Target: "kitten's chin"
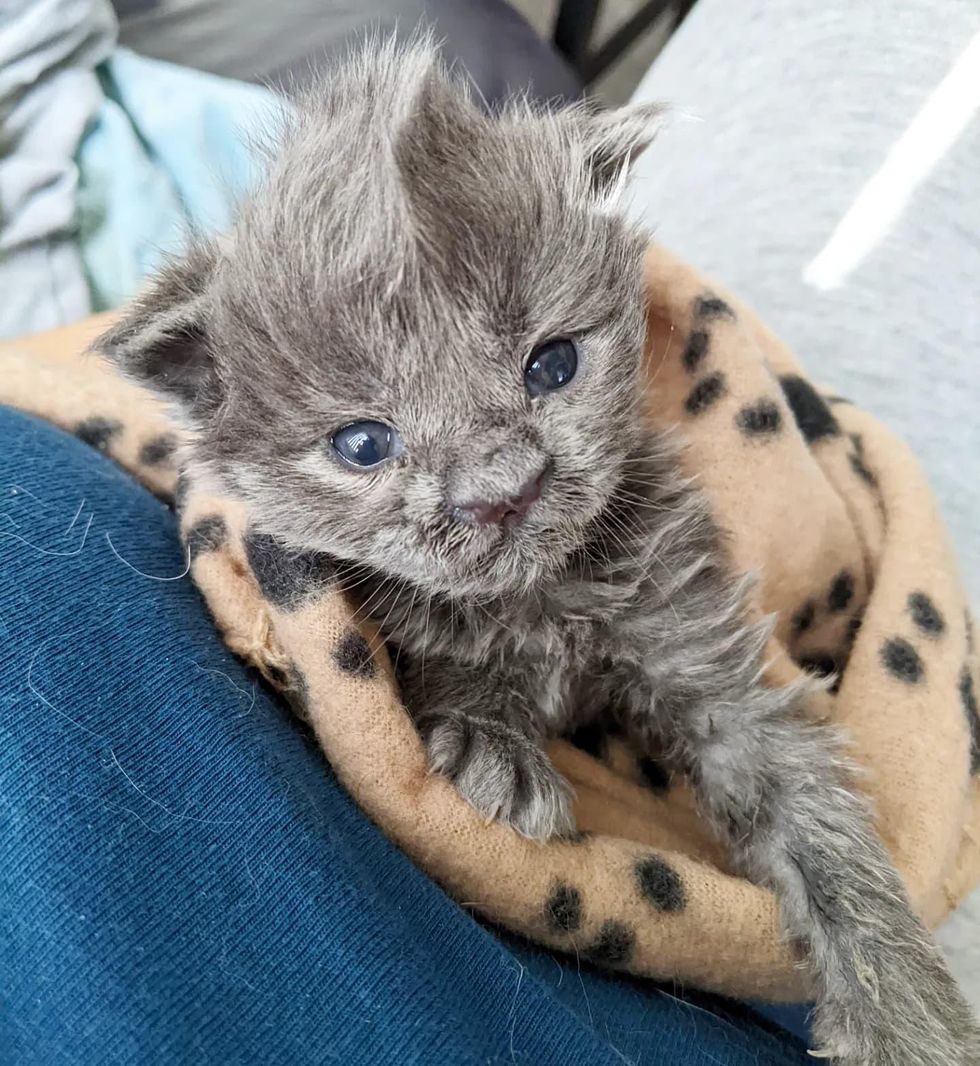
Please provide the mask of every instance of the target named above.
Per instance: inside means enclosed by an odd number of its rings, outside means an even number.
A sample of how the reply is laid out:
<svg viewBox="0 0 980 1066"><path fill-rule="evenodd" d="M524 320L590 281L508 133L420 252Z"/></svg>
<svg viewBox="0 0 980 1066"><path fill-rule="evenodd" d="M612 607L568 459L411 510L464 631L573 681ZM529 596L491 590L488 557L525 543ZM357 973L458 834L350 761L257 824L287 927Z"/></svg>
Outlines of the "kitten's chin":
<svg viewBox="0 0 980 1066"><path fill-rule="evenodd" d="M549 524L545 518L529 521L514 529L505 531L491 551L472 561L447 583L446 593L460 598L475 599L497 599L513 595L525 595L541 584L560 575L566 568L569 560L583 547L591 516L580 524L567 522Z"/></svg>

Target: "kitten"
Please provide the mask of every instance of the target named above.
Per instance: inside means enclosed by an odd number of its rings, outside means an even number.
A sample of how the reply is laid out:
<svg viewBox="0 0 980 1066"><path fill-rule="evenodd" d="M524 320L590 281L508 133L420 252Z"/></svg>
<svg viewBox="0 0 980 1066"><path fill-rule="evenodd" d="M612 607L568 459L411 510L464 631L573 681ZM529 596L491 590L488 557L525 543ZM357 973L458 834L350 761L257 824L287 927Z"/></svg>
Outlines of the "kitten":
<svg viewBox="0 0 980 1066"><path fill-rule="evenodd" d="M706 502L681 479L670 444L644 426L638 409L644 330L643 255L647 239L612 206L625 169L657 129L657 107L538 114L519 102L493 118L477 110L424 43L402 52L390 46L365 49L303 103L225 245L201 241L166 269L98 345L125 371L176 403L195 435L191 462L225 490L250 502L257 527L293 548L329 553L396 652L403 692L436 768L479 810L541 840L573 830L569 788L543 753L542 743L613 707L619 724L642 749L664 751L695 787L702 809L747 875L777 891L788 933L801 947L818 992L814 1034L843 1064L945 1066L980 1062L971 1014L909 904L864 802L846 787L849 771L833 734L802 711L803 687L771 689L760 684L760 657L768 628L744 621L744 584L730 576Z"/></svg>

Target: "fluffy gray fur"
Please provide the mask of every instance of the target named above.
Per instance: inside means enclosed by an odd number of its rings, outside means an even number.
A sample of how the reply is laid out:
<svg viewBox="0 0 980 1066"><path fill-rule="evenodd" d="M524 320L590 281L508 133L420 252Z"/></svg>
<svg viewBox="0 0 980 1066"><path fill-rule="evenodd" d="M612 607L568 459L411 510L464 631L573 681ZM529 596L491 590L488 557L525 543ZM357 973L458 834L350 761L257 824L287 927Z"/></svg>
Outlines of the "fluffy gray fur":
<svg viewBox="0 0 980 1066"><path fill-rule="evenodd" d="M656 107L538 114L521 102L490 118L473 105L424 43L404 51L376 45L353 57L303 103L271 155L266 178L221 246L203 240L165 269L100 345L122 368L176 403L195 433L191 462L222 488L250 502L257 526L292 548L328 553L395 651L405 699L438 769L481 811L541 840L573 830L569 788L544 755L541 742L609 711L641 747L667 756L694 784L702 809L748 876L778 892L788 934L800 946L816 988L815 1032L822 1050L847 1066L947 1066L980 1062L974 1019L912 910L832 732L803 714L803 686L771 690L759 681L766 626L745 624L744 583L731 577L705 500L681 479L670 441L643 427L637 406L645 321L641 261L647 239L615 210L615 190L631 157L649 142L659 121ZM327 444L334 429L365 417L396 425L405 445L402 456L370 474L344 466ZM533 345L557 334L578 338L583 366L566 389L531 401L523 388L522 370ZM542 468L550 472L541 497L516 529L474 526L453 509L461 499L506 497Z"/></svg>

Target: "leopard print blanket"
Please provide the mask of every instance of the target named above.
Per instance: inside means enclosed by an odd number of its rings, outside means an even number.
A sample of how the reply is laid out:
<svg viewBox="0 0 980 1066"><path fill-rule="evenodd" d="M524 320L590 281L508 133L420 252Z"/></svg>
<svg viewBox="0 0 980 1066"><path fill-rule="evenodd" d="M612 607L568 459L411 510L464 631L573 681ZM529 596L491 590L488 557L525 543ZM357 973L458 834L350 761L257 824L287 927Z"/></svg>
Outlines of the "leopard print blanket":
<svg viewBox="0 0 980 1066"><path fill-rule="evenodd" d="M806 980L781 932L772 894L740 877L698 816L689 788L650 760L638 760L615 738L587 732L554 744L549 754L576 789L577 838L545 844L530 842L500 824L485 824L445 780L428 772L423 748L399 697L385 650L374 633L354 624L352 606L338 590L323 558L285 552L273 540L250 532L247 508L239 501L207 495L179 475L180 439L162 406L82 349L105 324L102 320L0 347L0 401L46 417L106 453L153 491L175 501L190 570L230 648L257 667L310 723L339 778L370 818L466 908L543 944L602 965L744 997L789 1000L807 997ZM682 460L708 493L739 568L758 574L753 610L779 616L767 657L769 682L784 683L805 670L837 676L830 691L814 698L811 711L844 727L876 807L879 827L920 915L935 926L975 884L980 873L980 730L976 694L977 660L967 604L937 508L918 466L903 444L864 412L813 387L785 348L753 313L663 250L651 248L647 264L649 294L648 413L657 424L679 426L686 443Z"/></svg>

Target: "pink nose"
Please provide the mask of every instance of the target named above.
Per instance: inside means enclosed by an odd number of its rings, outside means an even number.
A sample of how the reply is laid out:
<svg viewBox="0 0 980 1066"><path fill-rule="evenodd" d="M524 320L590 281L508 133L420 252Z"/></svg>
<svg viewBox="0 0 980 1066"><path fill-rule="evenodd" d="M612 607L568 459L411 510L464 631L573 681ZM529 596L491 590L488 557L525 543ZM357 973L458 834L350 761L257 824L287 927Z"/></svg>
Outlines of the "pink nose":
<svg viewBox="0 0 980 1066"><path fill-rule="evenodd" d="M526 482L516 494L497 500L474 500L454 507L454 514L463 521L479 526L500 525L510 528L517 526L524 518L533 504L539 499L547 476L547 470L542 470L539 474Z"/></svg>

